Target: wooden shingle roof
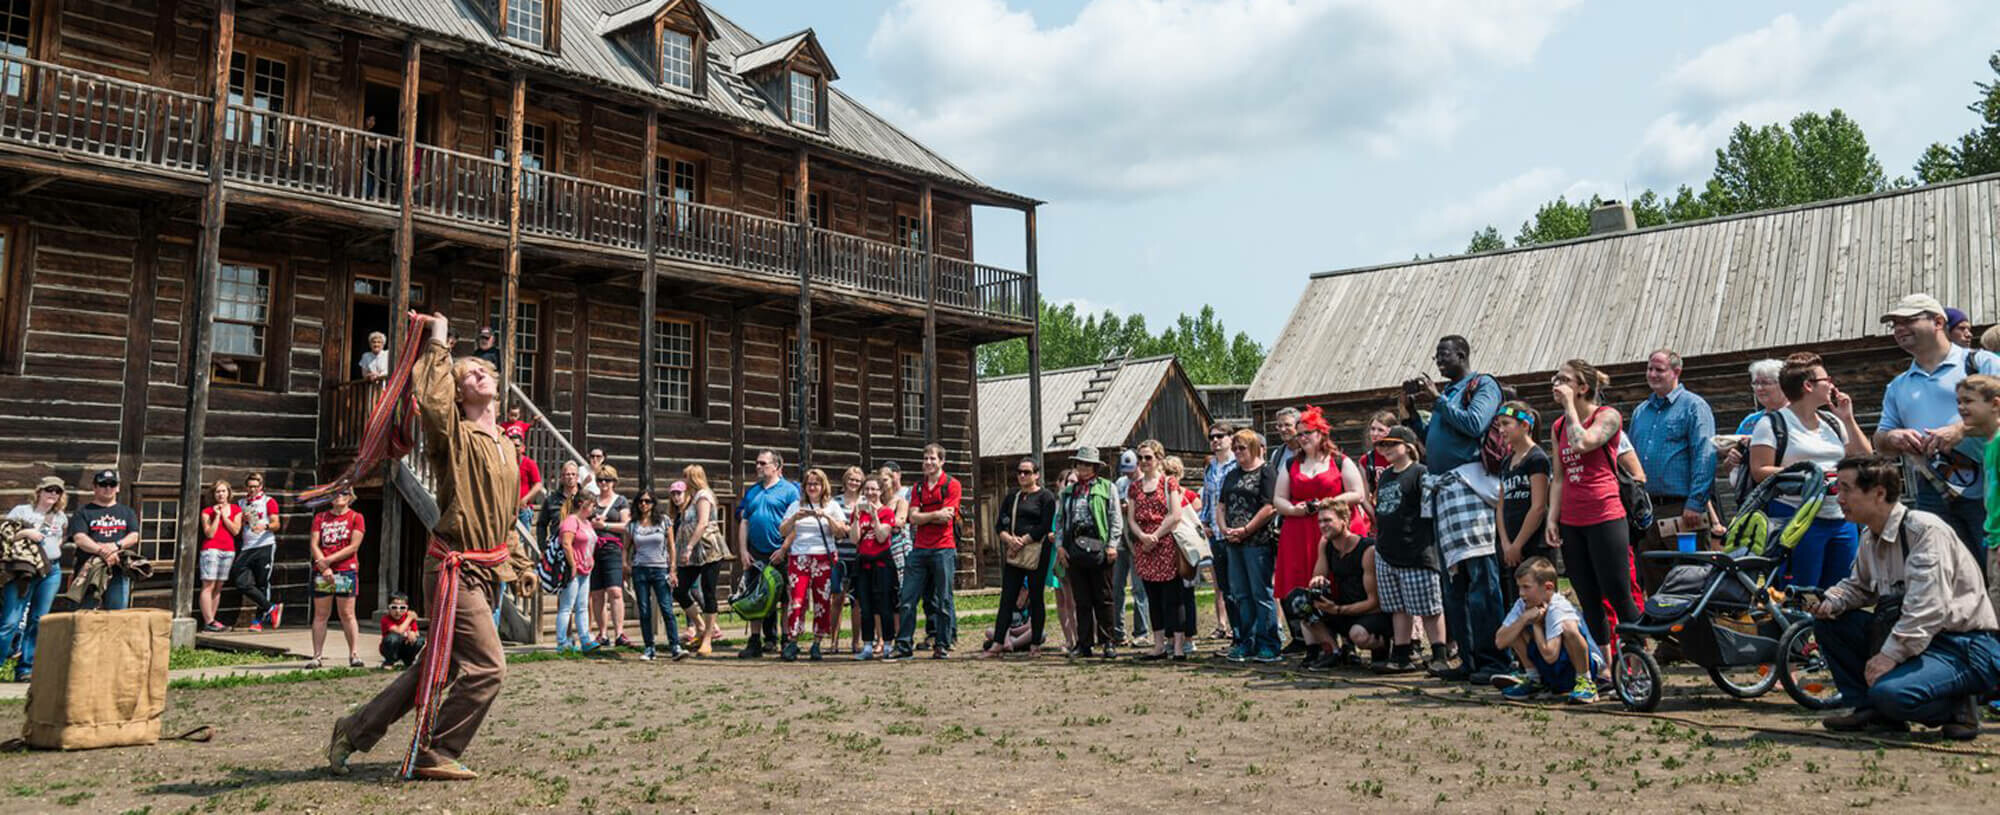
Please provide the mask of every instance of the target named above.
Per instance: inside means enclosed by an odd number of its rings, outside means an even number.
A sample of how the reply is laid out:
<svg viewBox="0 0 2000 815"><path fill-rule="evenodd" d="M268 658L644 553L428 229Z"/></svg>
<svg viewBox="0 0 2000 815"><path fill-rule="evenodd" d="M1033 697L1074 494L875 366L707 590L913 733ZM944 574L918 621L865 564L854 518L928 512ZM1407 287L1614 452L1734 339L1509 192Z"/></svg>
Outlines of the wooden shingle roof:
<svg viewBox="0 0 2000 815"><path fill-rule="evenodd" d="M1074 443L1058 448L1051 442L1097 370L1097 365L1042 372L1042 444L1044 451L1067 451L1080 446L1125 447L1166 376L1182 376L1172 356L1127 360L1081 425ZM1031 452L1028 377L1022 374L981 379L978 384L978 457L1027 455Z"/></svg>
<svg viewBox="0 0 2000 815"><path fill-rule="evenodd" d="M1657 348L1670 347L1687 357L1851 340L1888 333L1877 318L1892 302L1910 292L1927 292L1984 324L2000 315L2000 174L1797 207L1584 238L1550 245L1315 274L1245 396L1252 401L1292 400L1389 388L1412 376L1431 372L1436 338L1457 332L1471 340L1475 369L1502 376L1554 370L1563 360L1580 357L1602 365L1640 360Z"/></svg>
<svg viewBox="0 0 2000 815"><path fill-rule="evenodd" d="M706 4L702 4L719 35L709 44L706 95L698 97L653 82L648 69L606 37L607 32L628 26L657 9L658 3L637 3L632 0L561 0L560 49L553 51L534 48L500 38L475 0L311 0L324 8L389 23L498 55L522 65L577 78L628 94L695 109L939 181L1010 205L1040 202L989 186L920 143L835 87L828 87L828 128L824 134L791 126L777 107L735 72L737 56L767 45Z"/></svg>

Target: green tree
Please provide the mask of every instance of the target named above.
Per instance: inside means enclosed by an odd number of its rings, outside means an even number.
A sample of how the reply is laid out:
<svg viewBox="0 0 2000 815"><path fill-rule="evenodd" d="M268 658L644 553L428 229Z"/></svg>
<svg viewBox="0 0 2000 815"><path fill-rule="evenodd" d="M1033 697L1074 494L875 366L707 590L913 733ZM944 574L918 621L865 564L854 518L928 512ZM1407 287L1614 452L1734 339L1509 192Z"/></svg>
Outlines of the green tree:
<svg viewBox="0 0 2000 815"><path fill-rule="evenodd" d="M2000 172L2000 81L1974 83L1980 89L1980 97L1967 108L1979 116L1981 124L1960 137L1956 144L1933 143L1915 165L1914 171L1921 182L1928 184L1985 174ZM2000 50L1989 56L1988 66L1996 75L2000 75Z"/></svg>
<svg viewBox="0 0 2000 815"><path fill-rule="evenodd" d="M1887 190L1887 180L1859 125L1837 108L1824 116L1809 111L1793 118L1788 127L1772 124L1754 130L1746 123L1738 123L1726 147L1717 150L1715 171L1703 197L1717 214L1731 214L1782 207Z"/></svg>
<svg viewBox="0 0 2000 815"><path fill-rule="evenodd" d="M1465 253L1470 254L1497 250L1506 248L1506 242L1492 225L1488 225L1484 229L1474 233L1469 243Z"/></svg>
<svg viewBox="0 0 2000 815"><path fill-rule="evenodd" d="M1560 195L1556 200L1542 205L1530 221L1525 221L1514 239L1515 246L1530 246L1583 237L1589 233L1589 212L1601 202L1595 196L1588 202L1570 203Z"/></svg>
<svg viewBox="0 0 2000 815"><path fill-rule="evenodd" d="M1196 385L1249 383L1262 363L1266 350L1242 332L1230 333L1217 317L1212 306L1204 306L1198 315L1179 314L1172 326L1157 335L1150 333L1143 315L1124 317L1108 310L1096 315L1080 314L1073 303L1057 307L1044 300L1040 307L1044 371L1094 365L1117 348L1136 356L1175 355ZM983 377L1024 373L1027 369L1026 340L1014 339L978 347L978 374Z"/></svg>

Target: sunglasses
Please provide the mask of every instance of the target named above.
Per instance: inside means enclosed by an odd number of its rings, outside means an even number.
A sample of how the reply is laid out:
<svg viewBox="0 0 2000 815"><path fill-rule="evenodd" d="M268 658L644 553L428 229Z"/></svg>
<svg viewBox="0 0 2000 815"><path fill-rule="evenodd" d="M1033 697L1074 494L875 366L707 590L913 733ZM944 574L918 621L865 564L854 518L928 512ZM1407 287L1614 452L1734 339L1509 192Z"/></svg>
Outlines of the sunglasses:
<svg viewBox="0 0 2000 815"><path fill-rule="evenodd" d="M41 488L38 492L47 492L61 494L64 492L64 488L53 486Z"/></svg>
<svg viewBox="0 0 2000 815"><path fill-rule="evenodd" d="M650 505L655 503L654 499L646 498L641 498L636 503L640 505Z"/></svg>
<svg viewBox="0 0 2000 815"><path fill-rule="evenodd" d="M1138 461L1151 461L1155 460L1155 457L1151 455L1141 455L1136 457Z"/></svg>
<svg viewBox="0 0 2000 815"><path fill-rule="evenodd" d="M1212 433L1207 437L1212 440L1218 440L1227 438L1229 434L1223 433Z"/></svg>
<svg viewBox="0 0 2000 815"><path fill-rule="evenodd" d="M606 478L596 478L597 483L604 484L615 484L617 479Z"/></svg>
<svg viewBox="0 0 2000 815"><path fill-rule="evenodd" d="M1235 451L1245 451L1249 448L1243 445L1231 445L1231 449Z"/></svg>
<svg viewBox="0 0 2000 815"><path fill-rule="evenodd" d="M1016 471L1018 476L1032 476L1037 474L1037 471L1030 469L1021 469Z"/></svg>

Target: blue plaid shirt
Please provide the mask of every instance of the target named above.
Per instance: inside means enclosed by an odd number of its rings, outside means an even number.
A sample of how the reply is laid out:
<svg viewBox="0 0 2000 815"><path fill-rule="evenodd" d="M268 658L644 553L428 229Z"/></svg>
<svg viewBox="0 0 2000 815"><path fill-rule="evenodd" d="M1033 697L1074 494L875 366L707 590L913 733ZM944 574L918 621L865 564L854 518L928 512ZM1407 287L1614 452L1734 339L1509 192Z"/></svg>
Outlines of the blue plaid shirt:
<svg viewBox="0 0 2000 815"><path fill-rule="evenodd" d="M1714 414L1704 399L1678 385L1666 396L1653 395L1634 409L1629 433L1646 476L1648 492L1654 496L1686 499L1687 508L1699 510L1711 497L1717 464L1712 438L1715 434Z"/></svg>
<svg viewBox="0 0 2000 815"><path fill-rule="evenodd" d="M1226 458L1221 462L1210 461L1207 465L1204 474L1204 485L1201 492L1202 505L1198 518L1211 529L1219 532L1219 527L1214 521L1214 513L1219 500L1221 486L1228 473L1236 469L1237 465L1233 458ZM1219 542L1224 539L1218 534L1211 539Z"/></svg>

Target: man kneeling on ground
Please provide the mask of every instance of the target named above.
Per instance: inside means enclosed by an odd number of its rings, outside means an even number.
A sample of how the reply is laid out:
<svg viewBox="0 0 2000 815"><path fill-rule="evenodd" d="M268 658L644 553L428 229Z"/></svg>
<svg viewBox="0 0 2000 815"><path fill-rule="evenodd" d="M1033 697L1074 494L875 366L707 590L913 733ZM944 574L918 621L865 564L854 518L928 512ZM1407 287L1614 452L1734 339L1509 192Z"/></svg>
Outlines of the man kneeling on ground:
<svg viewBox="0 0 2000 815"><path fill-rule="evenodd" d="M1807 607L1817 618L1815 634L1843 700L1854 710L1824 719L1825 728L1836 731L1907 730L1910 722L1941 727L1945 738L1968 741L1978 735L1977 697L2000 683L2000 624L1976 563L1943 518L1898 504L1903 489L1900 465L1890 457L1872 456L1845 459L1838 463L1838 501L1849 519L1863 526L1861 546L1852 574Z"/></svg>
<svg viewBox="0 0 2000 815"><path fill-rule="evenodd" d="M1552 562L1544 557L1532 557L1518 565L1513 577L1519 594L1495 636L1495 647L1512 653L1521 670L1517 673L1496 675L1493 682L1508 699L1526 700L1543 693L1566 693L1570 704L1585 704L1597 701L1595 675L1600 671L1600 652L1583 626L1577 608L1557 589L1558 573Z"/></svg>

